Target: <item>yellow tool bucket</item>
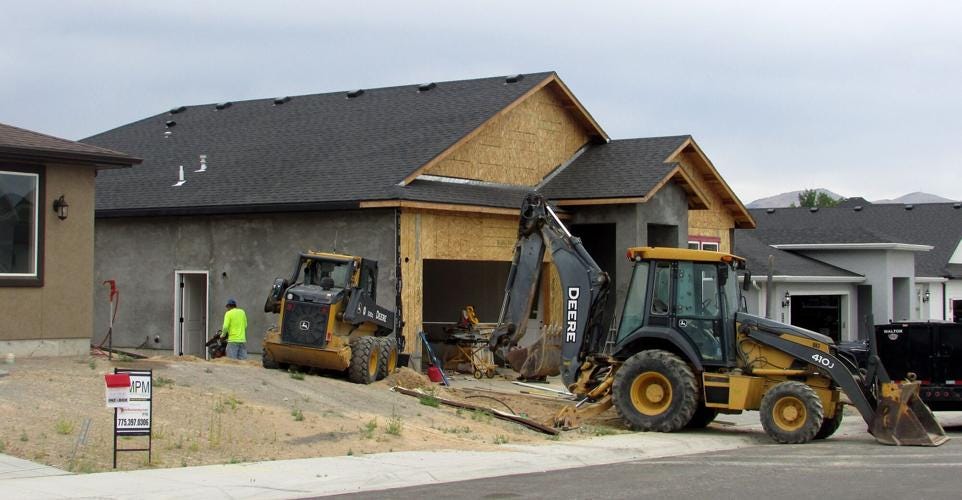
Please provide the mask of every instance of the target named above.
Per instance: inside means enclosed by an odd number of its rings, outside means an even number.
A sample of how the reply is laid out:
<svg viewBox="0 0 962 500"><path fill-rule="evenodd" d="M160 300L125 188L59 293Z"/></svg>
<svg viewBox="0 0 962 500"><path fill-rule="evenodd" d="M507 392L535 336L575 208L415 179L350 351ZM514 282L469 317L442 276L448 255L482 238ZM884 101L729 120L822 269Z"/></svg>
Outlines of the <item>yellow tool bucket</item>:
<svg viewBox="0 0 962 500"><path fill-rule="evenodd" d="M919 397L920 382L889 382L881 384L878 406L869 430L879 443L890 445L903 446L938 446L947 442L949 438L928 407Z"/></svg>

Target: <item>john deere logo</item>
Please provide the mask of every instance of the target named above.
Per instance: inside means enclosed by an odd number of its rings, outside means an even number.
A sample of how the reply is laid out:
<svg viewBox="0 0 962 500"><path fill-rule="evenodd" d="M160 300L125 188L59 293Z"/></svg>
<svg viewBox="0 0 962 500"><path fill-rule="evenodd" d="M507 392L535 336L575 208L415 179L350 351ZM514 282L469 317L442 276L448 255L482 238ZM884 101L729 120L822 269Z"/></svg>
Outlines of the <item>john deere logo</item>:
<svg viewBox="0 0 962 500"><path fill-rule="evenodd" d="M310 329L310 322L305 320L304 320L300 322L299 327L301 330L306 331Z"/></svg>

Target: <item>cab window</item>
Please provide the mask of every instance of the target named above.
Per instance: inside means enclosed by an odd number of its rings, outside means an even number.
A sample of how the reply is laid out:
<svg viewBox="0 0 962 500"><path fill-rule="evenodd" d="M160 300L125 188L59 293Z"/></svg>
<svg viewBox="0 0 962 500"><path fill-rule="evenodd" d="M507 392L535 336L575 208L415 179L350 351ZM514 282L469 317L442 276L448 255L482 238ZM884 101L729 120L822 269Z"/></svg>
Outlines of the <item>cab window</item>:
<svg viewBox="0 0 962 500"><path fill-rule="evenodd" d="M648 282L649 270L649 266L648 262L638 262L634 267L621 321L618 332L618 338L619 340L624 338L642 326L646 301L646 293Z"/></svg>
<svg viewBox="0 0 962 500"><path fill-rule="evenodd" d="M663 316L668 314L670 310L671 280L671 267L670 263L664 262L657 262L655 267L651 306L651 314Z"/></svg>

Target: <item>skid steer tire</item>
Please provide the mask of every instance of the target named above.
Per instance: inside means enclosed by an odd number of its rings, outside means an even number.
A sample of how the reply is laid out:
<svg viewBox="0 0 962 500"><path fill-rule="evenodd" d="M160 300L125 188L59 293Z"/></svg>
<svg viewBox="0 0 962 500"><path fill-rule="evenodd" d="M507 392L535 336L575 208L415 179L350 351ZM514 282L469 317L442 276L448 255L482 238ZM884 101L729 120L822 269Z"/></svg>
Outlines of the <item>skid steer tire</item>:
<svg viewBox="0 0 962 500"><path fill-rule="evenodd" d="M822 423L814 438L815 440L825 439L833 435L841 425L843 415L843 411L841 405L836 410L835 415L831 418L827 418L823 419Z"/></svg>
<svg viewBox="0 0 962 500"><path fill-rule="evenodd" d="M777 442L785 444L800 444L810 442L819 431L823 423L824 415L822 403L815 391L809 386L803 383L795 381L786 381L776 385L765 393L760 404L761 422L767 434Z"/></svg>
<svg viewBox="0 0 962 500"><path fill-rule="evenodd" d="M397 344L395 340L390 338L378 338L378 346L380 350L379 355L377 373L377 380L380 380L395 372L397 368L397 361L398 357Z"/></svg>
<svg viewBox="0 0 962 500"><path fill-rule="evenodd" d="M351 360L348 370L348 379L352 382L362 384L369 384L377 380L380 352L380 346L377 338L368 336L359 338L351 344Z"/></svg>
<svg viewBox="0 0 962 500"><path fill-rule="evenodd" d="M682 429L692 418L698 406L696 379L689 365L675 354L662 350L648 350L637 353L628 359L616 373L612 389L614 405L630 429L644 431L673 432Z"/></svg>
<svg viewBox="0 0 962 500"><path fill-rule="evenodd" d="M262 364L263 368L268 369L278 369L279 367L278 363L274 360L272 356L265 350L262 354Z"/></svg>
<svg viewBox="0 0 962 500"><path fill-rule="evenodd" d="M691 419L686 426L686 428L693 429L701 429L707 427L716 417L718 413L717 409L705 407L704 404L699 404Z"/></svg>

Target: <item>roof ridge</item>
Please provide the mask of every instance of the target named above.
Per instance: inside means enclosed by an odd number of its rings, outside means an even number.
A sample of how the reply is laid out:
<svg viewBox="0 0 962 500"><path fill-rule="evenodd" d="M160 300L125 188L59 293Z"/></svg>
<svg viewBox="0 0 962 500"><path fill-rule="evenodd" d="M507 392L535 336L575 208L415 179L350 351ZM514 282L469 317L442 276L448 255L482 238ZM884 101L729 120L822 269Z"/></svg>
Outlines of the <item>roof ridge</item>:
<svg viewBox="0 0 962 500"><path fill-rule="evenodd" d="M6 127L30 134L44 137L50 139L88 148L93 148L103 153L120 156L126 158L133 158L130 155L108 148L55 136L48 134L4 123L0 123L0 127ZM40 147L31 147L24 149L29 149L37 151L58 152L63 152L63 150ZM97 154L95 151L91 151L86 154ZM73 151L78 154L83 154L83 152L77 151ZM14 146L12 147L23 148L25 146Z"/></svg>

